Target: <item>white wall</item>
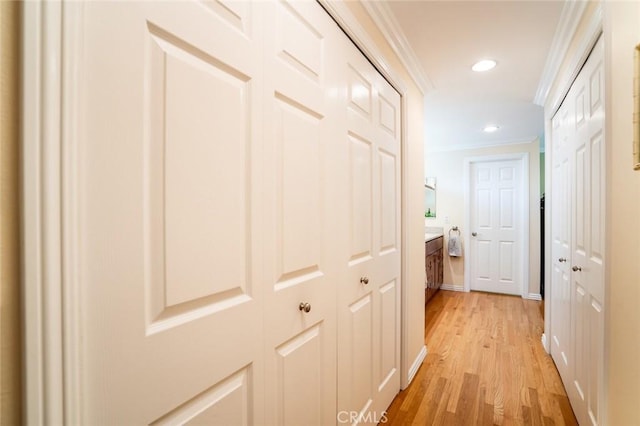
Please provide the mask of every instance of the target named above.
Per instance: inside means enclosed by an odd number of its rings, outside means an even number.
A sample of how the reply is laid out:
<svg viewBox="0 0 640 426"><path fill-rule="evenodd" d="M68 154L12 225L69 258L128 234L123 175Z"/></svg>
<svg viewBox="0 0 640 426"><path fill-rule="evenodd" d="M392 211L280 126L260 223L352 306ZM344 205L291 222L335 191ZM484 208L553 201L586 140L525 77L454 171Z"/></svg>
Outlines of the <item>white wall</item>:
<svg viewBox="0 0 640 426"><path fill-rule="evenodd" d="M437 217L433 219L425 219L425 225L443 227L445 231L445 241L449 229L456 224L464 232L468 231L463 229L465 213L464 194L464 158L500 154L525 152L529 154L529 177L530 207L529 215L530 219L529 228L529 274L528 281L525 285L525 294L539 294L540 274L540 244L539 183L540 168L539 141L537 139L529 143L505 145L475 149L440 152L426 152L425 157L425 176L434 176L437 180L436 205ZM444 284L462 287L464 283L464 269L465 255L461 258L450 258L445 251L444 264ZM463 241L463 249L466 254L466 242Z"/></svg>

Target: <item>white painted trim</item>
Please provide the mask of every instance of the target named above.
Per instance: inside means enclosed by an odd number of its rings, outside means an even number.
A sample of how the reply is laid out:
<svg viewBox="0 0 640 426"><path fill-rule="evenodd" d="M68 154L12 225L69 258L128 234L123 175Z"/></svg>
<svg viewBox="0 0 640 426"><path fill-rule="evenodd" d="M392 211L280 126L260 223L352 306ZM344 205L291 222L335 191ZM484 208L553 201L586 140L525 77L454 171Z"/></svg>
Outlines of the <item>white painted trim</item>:
<svg viewBox="0 0 640 426"><path fill-rule="evenodd" d="M546 353L549 353L548 343L547 340L546 335L544 332L541 336L541 342L544 349Z"/></svg>
<svg viewBox="0 0 640 426"><path fill-rule="evenodd" d="M408 383L411 383L425 359L427 355L427 349L426 345L424 345L409 369L407 379Z"/></svg>
<svg viewBox="0 0 640 426"><path fill-rule="evenodd" d="M64 414L65 424L82 424L82 398L84 394L81 375L83 364L81 340L83 326L81 284L80 272L81 256L79 228L79 186L83 183L79 176L79 151L81 144L79 133L84 122L82 114L84 109L80 102L84 76L80 71L83 38L82 25L84 21L84 2L65 2L63 6L62 21L62 55L61 66L63 71L61 77L62 88L61 95L62 122L61 143L61 193L62 220L61 224L62 272L63 333L64 367Z"/></svg>
<svg viewBox="0 0 640 426"><path fill-rule="evenodd" d="M423 95L434 89L435 86L422 67L418 58L403 32L388 4L385 2L373 1L363 1L361 3L379 29L410 75L420 90Z"/></svg>
<svg viewBox="0 0 640 426"><path fill-rule="evenodd" d="M317 0L319 3L336 22L352 41L375 67L402 96L407 92L406 85L396 72L388 64L384 56L379 50L376 44L371 38L343 1L329 0Z"/></svg>
<svg viewBox="0 0 640 426"><path fill-rule="evenodd" d="M407 289L408 281L408 272L407 239L408 211L407 191L408 173L408 161L407 130L408 124L406 111L408 110L407 98L403 95L401 98L401 150L400 154L401 160L401 232L400 240L401 252L401 313L400 354L401 366L400 364L401 381L400 385L401 389L406 389L412 381L413 377L410 372L409 363L409 325L408 304L409 298Z"/></svg>
<svg viewBox="0 0 640 426"><path fill-rule="evenodd" d="M522 297L524 298L524 299L537 301L541 301L542 299L541 294L532 293L528 293Z"/></svg>
<svg viewBox="0 0 640 426"><path fill-rule="evenodd" d="M529 259L527 262L523 262L520 293L521 297L525 297L526 291L528 294L529 282L529 273L530 265L529 247L530 242L529 227L530 193L529 152L522 152L520 153L514 153L484 156L468 157L464 159L463 173L464 185L464 209L465 213L464 224L465 224L464 239L469 245L472 240L471 231L470 188L470 169L472 164L481 162L498 161L516 160L521 162L522 169L521 196L522 209L520 237L522 244L522 259ZM464 292L470 291L470 264L471 254L464 263ZM466 253L470 253L470 247L467 247Z"/></svg>
<svg viewBox="0 0 640 426"><path fill-rule="evenodd" d="M62 4L58 2L25 2L23 10L22 48L23 90L22 123L22 257L25 372L24 387L24 423L31 425L64 424L64 405L62 297L61 172L61 110Z"/></svg>
<svg viewBox="0 0 640 426"><path fill-rule="evenodd" d="M505 146L531 143L538 139L538 136L529 136L524 138L512 139L501 141L492 141L484 143L464 144L455 144L444 146L440 146L426 150L427 153L453 152L455 151L472 150Z"/></svg>
<svg viewBox="0 0 640 426"><path fill-rule="evenodd" d="M597 7L591 19L588 24L583 37L580 41L575 53L571 60L567 69L572 71L563 76L557 75L555 79L562 78L554 93L549 93L545 105L545 116L548 107L551 112L549 119L556 113L577 76L603 31L603 16L602 3L598 3Z"/></svg>
<svg viewBox="0 0 640 426"><path fill-rule="evenodd" d="M465 292L465 288L464 285L444 284L443 283L440 287L441 290L449 291L464 292Z"/></svg>
<svg viewBox="0 0 640 426"><path fill-rule="evenodd" d="M588 2L584 1L567 1L564 4L551 46L533 102L538 105L544 106L551 87L558 73L563 60L565 57L571 41L586 9Z"/></svg>

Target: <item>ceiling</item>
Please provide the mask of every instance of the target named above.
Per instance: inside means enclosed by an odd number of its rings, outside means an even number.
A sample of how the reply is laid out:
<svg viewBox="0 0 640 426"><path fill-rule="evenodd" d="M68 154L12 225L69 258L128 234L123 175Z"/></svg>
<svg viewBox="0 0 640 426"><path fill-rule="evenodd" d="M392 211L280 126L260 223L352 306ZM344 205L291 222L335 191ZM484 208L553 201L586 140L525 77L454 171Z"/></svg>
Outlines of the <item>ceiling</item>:
<svg viewBox="0 0 640 426"><path fill-rule="evenodd" d="M564 1L422 1L386 0L387 7L417 58L418 64L434 88L425 95L425 151L437 151L520 142L529 142L537 138L543 139L544 129L543 108L533 103L564 5ZM482 59L494 59L498 64L493 70L482 73L473 72L470 66ZM493 133L482 132L488 124L498 125L500 129Z"/></svg>

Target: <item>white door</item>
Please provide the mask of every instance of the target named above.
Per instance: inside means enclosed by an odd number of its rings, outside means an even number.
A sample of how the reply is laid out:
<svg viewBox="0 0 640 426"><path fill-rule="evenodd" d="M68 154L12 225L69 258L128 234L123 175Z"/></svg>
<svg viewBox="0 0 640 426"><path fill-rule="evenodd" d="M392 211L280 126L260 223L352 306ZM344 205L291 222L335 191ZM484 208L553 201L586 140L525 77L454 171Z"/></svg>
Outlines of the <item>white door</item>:
<svg viewBox="0 0 640 426"><path fill-rule="evenodd" d="M400 386L400 98L316 2L212 2L186 1L182 2L101 2L71 3L83 21L65 22L82 36L77 67L68 71L79 87L66 89L78 97L77 109L64 111L66 131L77 139L77 153L64 159L64 175L74 177L78 215L69 219L79 240L67 243L77 251L80 347L78 353L80 424L335 424L338 404L347 412L363 412L362 423L378 423Z"/></svg>
<svg viewBox="0 0 640 426"><path fill-rule="evenodd" d="M265 253L264 264L267 281L265 291L265 351L266 373L265 405L267 412L266 425L326 425L336 423L336 287L339 281L340 260L336 246L335 232L338 216L345 212L336 208L336 188L343 184L334 171L334 162L339 155L340 130L336 116L340 114L341 99L327 89L339 86L342 32L317 2L279 1L265 3L265 22L271 23L276 31L265 31L265 86L264 90L265 190L259 209L263 217Z"/></svg>
<svg viewBox="0 0 640 426"><path fill-rule="evenodd" d="M89 2L82 4L84 37L81 67L78 182L82 335L82 403L84 424L179 424L190 422L213 424L248 424L261 421L263 398L261 379L264 372L261 341L263 304L262 279L259 269L253 266L261 263L261 193L263 189L258 160L261 156L261 104L255 87L261 84L262 40L255 36L261 20L252 3L146 2Z"/></svg>
<svg viewBox="0 0 640 426"><path fill-rule="evenodd" d="M340 184L331 172L331 162L341 144L336 115L344 114L328 89L339 85L334 47L344 35L316 2L191 2L89 2L83 6L84 51L79 73L83 78L79 127L79 219L82 307L82 418L84 424L329 424L336 421L336 288L340 263L332 236L337 225L336 189Z"/></svg>
<svg viewBox="0 0 640 426"><path fill-rule="evenodd" d="M348 61L343 67L347 79L346 130L340 137L348 161L337 167L345 172L342 202L334 207L346 213L342 234L333 236L341 245L342 264L348 269L338 289L338 410L358 413L360 417L352 418L350 423L365 424L377 424L400 388L400 286L400 96L374 69L351 42L345 40Z"/></svg>
<svg viewBox="0 0 640 426"><path fill-rule="evenodd" d="M604 167L605 157L604 134L604 92L603 43L602 38L596 45L570 90L554 120L560 123L560 129L552 135L553 156L552 161L554 165L552 179L554 192L552 208L553 256L551 329L552 339L551 353L561 375L578 421L582 424L601 424L602 382L604 350L604 209Z"/></svg>
<svg viewBox="0 0 640 426"><path fill-rule="evenodd" d="M550 303L551 315L551 344L550 351L561 376L566 383L569 379L569 365L573 363L570 341L571 329L570 302L571 298L570 277L570 239L571 213L570 162L569 153L571 122L574 115L574 104L566 101L561 107L552 121L552 140L551 147L552 169L551 173L553 182L551 204L551 237L552 279Z"/></svg>
<svg viewBox="0 0 640 426"><path fill-rule="evenodd" d="M521 160L497 160L495 161L475 161L471 163L469 176L470 212L470 227L471 233L470 250L470 289L474 290L519 295L523 293L523 264L526 260L523 254L524 243L522 230L524 225L522 219L524 207L523 196L523 183L528 181L523 175Z"/></svg>

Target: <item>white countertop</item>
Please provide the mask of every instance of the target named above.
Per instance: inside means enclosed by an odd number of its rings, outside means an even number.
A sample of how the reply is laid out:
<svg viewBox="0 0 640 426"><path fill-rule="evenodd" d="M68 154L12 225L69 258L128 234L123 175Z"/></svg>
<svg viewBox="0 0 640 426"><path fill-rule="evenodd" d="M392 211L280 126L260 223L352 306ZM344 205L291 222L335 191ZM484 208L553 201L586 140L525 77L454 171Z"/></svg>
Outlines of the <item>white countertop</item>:
<svg viewBox="0 0 640 426"><path fill-rule="evenodd" d="M424 234L425 242L428 242L444 235L443 234L442 232L427 232Z"/></svg>

